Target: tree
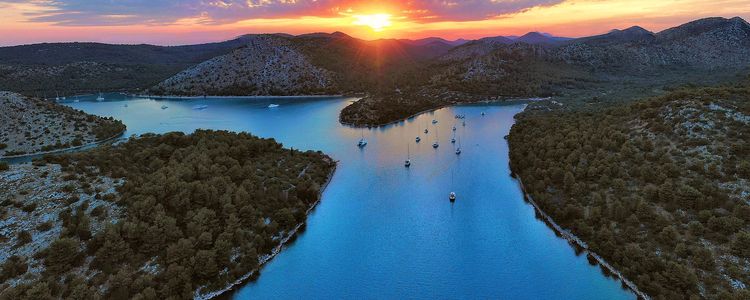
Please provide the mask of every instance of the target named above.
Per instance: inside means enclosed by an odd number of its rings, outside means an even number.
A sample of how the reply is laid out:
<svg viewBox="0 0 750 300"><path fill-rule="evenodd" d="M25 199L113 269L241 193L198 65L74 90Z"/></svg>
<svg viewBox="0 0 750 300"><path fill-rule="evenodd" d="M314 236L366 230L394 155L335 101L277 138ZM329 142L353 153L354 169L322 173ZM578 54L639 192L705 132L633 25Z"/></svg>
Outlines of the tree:
<svg viewBox="0 0 750 300"><path fill-rule="evenodd" d="M50 247L46 251L47 255L44 261L47 272L54 274L60 274L76 266L80 258L79 248L79 244L76 240L69 238L61 238L51 243Z"/></svg>
<svg viewBox="0 0 750 300"><path fill-rule="evenodd" d="M741 231L736 233L732 242L731 246L734 254L746 259L750 257L750 233L746 231Z"/></svg>
<svg viewBox="0 0 750 300"><path fill-rule="evenodd" d="M218 269L216 262L216 255L214 251L210 250L199 250L195 257L195 267L196 275L202 278L207 279L216 276Z"/></svg>

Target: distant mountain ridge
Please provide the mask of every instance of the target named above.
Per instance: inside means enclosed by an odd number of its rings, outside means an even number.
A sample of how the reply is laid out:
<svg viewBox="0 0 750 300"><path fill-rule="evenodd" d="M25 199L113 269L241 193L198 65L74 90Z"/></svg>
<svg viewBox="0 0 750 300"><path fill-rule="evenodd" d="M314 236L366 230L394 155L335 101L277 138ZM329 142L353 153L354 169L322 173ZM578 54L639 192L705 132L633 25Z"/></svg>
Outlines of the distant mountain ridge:
<svg viewBox="0 0 750 300"><path fill-rule="evenodd" d="M209 93L244 92L254 94L271 93L338 92L372 92L400 87L441 84L439 78L452 78L459 81L449 85L457 88L493 81L492 85L519 73L525 63L574 70L591 69L614 74L657 71L661 68L737 69L750 65L750 25L739 17L730 19L712 18L698 20L656 33L635 26L601 35L574 39L559 37L539 32L532 32L516 37L495 36L469 41L459 39L451 41L436 37L413 40L399 39L361 40L340 32L331 33L244 35L225 42L196 45L168 47L148 45L112 45L92 43L40 44L0 48L0 89L35 92L129 89L151 89L158 92L193 93ZM274 53L272 47L258 47L258 35L284 44L285 54ZM269 63L268 68L285 76L272 76L260 66ZM258 52L252 53L246 49L252 43ZM315 78L309 83L294 83L307 78ZM271 64L271 60L281 60L280 65Z"/></svg>
<svg viewBox="0 0 750 300"><path fill-rule="evenodd" d="M704 69L729 68L743 67L750 64L750 25L740 17L730 19L718 18L701 19L656 33L652 33L640 27L633 27L620 31L613 31L604 35L575 40L557 50L553 56L568 63L592 66L614 66L627 68L646 69L668 66L689 66Z"/></svg>
<svg viewBox="0 0 750 300"><path fill-rule="evenodd" d="M208 60L181 72L156 85L151 91L161 94L184 95L284 95L324 93L331 85L331 78L328 71L315 66L302 54L293 48L286 38L272 35L245 36L246 45L227 54Z"/></svg>

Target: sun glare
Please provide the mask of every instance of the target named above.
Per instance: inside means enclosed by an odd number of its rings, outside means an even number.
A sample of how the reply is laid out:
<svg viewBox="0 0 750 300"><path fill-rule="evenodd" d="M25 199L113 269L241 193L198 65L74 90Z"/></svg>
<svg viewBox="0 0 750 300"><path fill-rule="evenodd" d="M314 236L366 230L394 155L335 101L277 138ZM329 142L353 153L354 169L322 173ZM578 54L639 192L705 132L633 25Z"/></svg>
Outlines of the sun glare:
<svg viewBox="0 0 750 300"><path fill-rule="evenodd" d="M390 26L391 26L391 14L378 13L380 14L358 15L354 15L355 20L353 24L363 26L367 26L373 29L374 31L379 32Z"/></svg>

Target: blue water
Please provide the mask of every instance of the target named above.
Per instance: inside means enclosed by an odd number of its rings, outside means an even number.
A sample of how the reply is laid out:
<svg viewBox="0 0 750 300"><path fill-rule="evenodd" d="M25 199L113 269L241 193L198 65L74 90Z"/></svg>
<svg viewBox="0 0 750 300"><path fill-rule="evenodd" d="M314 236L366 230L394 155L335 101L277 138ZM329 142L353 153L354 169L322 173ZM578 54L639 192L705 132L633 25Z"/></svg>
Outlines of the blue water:
<svg viewBox="0 0 750 300"><path fill-rule="evenodd" d="M478 298L511 299L634 299L635 295L623 289L618 281L604 276L599 267L589 265L585 256L577 256L571 246L535 217L533 208L524 201L517 183L509 175L507 142L503 139L513 123L513 116L524 108L522 103L499 105L471 105L446 108L383 128L363 130L342 126L337 122L339 111L353 100L345 98L299 99L210 99L171 101L159 101L137 98L128 100L84 101L67 105L95 114L120 119L128 126L127 135L149 132L191 131L201 128L247 131L262 137L272 137L288 147L323 151L339 161L338 168L319 205L309 216L306 231L262 269L259 279L244 286L233 294L236 299L343 298ZM466 114L466 126L456 125L463 152L458 157L450 140L456 114ZM363 150L355 145L362 134L370 142ZM457 192L458 199L453 205L447 200L450 191ZM404 168L408 148L412 162L411 168ZM432 149L437 129L440 148ZM193 110L194 105L209 105L205 110ZM267 109L269 103L281 104L279 108ZM433 119L440 121L437 125L430 124ZM427 125L430 134L422 133ZM416 135L423 139L415 144Z"/></svg>

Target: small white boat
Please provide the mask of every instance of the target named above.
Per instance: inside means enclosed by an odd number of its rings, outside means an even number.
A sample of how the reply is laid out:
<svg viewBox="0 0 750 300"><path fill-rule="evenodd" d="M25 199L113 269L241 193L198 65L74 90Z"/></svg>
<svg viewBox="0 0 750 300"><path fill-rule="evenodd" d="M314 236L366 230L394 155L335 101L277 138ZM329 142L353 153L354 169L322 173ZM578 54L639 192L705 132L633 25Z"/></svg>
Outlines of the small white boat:
<svg viewBox="0 0 750 300"><path fill-rule="evenodd" d="M169 107L165 105L162 105L161 107L162 111L163 109L167 109Z"/></svg>
<svg viewBox="0 0 750 300"><path fill-rule="evenodd" d="M432 122L432 124L436 124L439 122L437 120L433 119Z"/></svg>
<svg viewBox="0 0 750 300"><path fill-rule="evenodd" d="M406 168L410 167L411 164L410 157L409 145L407 142L407 159L406 159L404 164Z"/></svg>
<svg viewBox="0 0 750 300"><path fill-rule="evenodd" d="M76 99L72 102L77 103L81 101L77 99Z"/></svg>
<svg viewBox="0 0 750 300"><path fill-rule="evenodd" d="M449 194L449 199L451 203L455 201L457 197L455 192L451 191ZM452 167L451 170L451 181L450 188L453 189L454 187L454 171Z"/></svg>
<svg viewBox="0 0 750 300"><path fill-rule="evenodd" d="M202 110L208 108L208 105L196 105L192 107L194 108L192 109L197 110Z"/></svg>
<svg viewBox="0 0 750 300"><path fill-rule="evenodd" d="M457 148L455 152L457 154L455 155L460 155L461 153L461 148L459 148L461 147Z"/></svg>
<svg viewBox="0 0 750 300"><path fill-rule="evenodd" d="M421 139L418 135L415 139L416 143L418 143L422 140Z"/></svg>
<svg viewBox="0 0 750 300"><path fill-rule="evenodd" d="M104 100L104 98L102 94L103 93L99 93L98 98L97 96L96 101L100 101L100 102Z"/></svg>
<svg viewBox="0 0 750 300"><path fill-rule="evenodd" d="M432 147L436 149L437 148L439 147L438 140L437 128L436 127L435 134L435 141L432 146Z"/></svg>
<svg viewBox="0 0 750 300"><path fill-rule="evenodd" d="M456 129L456 126L453 126L452 130L455 131L456 131L457 127Z"/></svg>
<svg viewBox="0 0 750 300"><path fill-rule="evenodd" d="M277 104L269 104L267 108L277 108L280 106Z"/></svg>
<svg viewBox="0 0 750 300"><path fill-rule="evenodd" d="M367 141L364 137L363 133L363 129L361 132L361 139L358 141L357 146L360 148L362 148L366 146L367 145Z"/></svg>
<svg viewBox="0 0 750 300"><path fill-rule="evenodd" d="M455 144L456 140L457 139L453 138L451 139L451 143Z"/></svg>

